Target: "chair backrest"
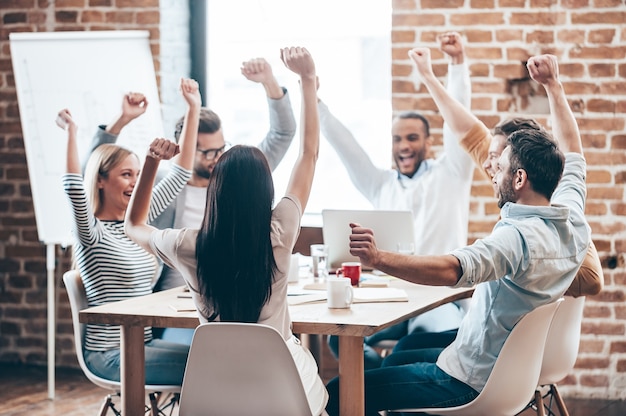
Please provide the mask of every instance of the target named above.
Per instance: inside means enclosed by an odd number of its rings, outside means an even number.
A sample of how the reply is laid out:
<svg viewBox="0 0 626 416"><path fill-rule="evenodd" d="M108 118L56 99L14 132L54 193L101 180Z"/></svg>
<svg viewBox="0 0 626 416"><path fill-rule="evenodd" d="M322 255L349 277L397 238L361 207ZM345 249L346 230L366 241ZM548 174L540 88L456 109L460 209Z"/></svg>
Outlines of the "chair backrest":
<svg viewBox="0 0 626 416"><path fill-rule="evenodd" d="M393 410L399 412L425 412L440 415L473 416L506 416L515 415L526 407L529 397L532 397L537 386L542 363L547 334L555 313L562 301L561 299L555 302L541 306L528 313L516 324L506 340L484 388L474 400L464 405L446 408L426 409L415 409Z"/></svg>
<svg viewBox="0 0 626 416"><path fill-rule="evenodd" d="M79 312L88 307L87 297L83 283L78 271L74 270L70 270L64 273L63 278L64 284L66 288L70 305L74 334L74 341L76 353L80 368L89 380L100 387L117 392L121 390L121 383L103 378L95 374L88 368L84 359L84 353L83 348L86 325L79 322ZM179 385L145 385L146 392L177 393L181 390Z"/></svg>
<svg viewBox="0 0 626 416"><path fill-rule="evenodd" d="M274 328L259 324L214 322L200 325L196 328L191 346L182 387L179 412L179 416L216 415L224 416L269 415L276 416L311 415L306 395L298 372L290 352L283 338Z"/></svg>
<svg viewBox="0 0 626 416"><path fill-rule="evenodd" d="M584 296L576 298L569 296L565 296L563 301L556 312L548 332L539 381L539 385L555 384L565 378L573 368L577 358L579 347L581 326L585 300Z"/></svg>
<svg viewBox="0 0 626 416"><path fill-rule="evenodd" d="M92 373L85 363L84 356L83 347L86 325L79 322L79 312L88 307L86 295L83 283L77 270L69 270L63 274L63 279L68 295L70 305L74 334L75 348L79 364L81 369L88 379L95 384L103 388L116 391L120 391L120 383L102 378Z"/></svg>

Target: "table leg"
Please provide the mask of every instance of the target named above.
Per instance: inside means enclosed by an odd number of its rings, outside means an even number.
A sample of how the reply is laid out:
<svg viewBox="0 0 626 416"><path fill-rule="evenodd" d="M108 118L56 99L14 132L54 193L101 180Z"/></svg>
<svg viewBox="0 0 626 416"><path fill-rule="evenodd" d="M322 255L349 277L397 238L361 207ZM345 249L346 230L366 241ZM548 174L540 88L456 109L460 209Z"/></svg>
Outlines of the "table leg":
<svg viewBox="0 0 626 416"><path fill-rule="evenodd" d="M145 361L144 338L144 328L139 326L121 326L121 390L122 414L127 415L143 415L145 408Z"/></svg>
<svg viewBox="0 0 626 416"><path fill-rule="evenodd" d="M339 385L340 411L340 416L361 416L365 414L364 393L364 357L363 348L364 338L356 336L339 336L339 375L340 381Z"/></svg>

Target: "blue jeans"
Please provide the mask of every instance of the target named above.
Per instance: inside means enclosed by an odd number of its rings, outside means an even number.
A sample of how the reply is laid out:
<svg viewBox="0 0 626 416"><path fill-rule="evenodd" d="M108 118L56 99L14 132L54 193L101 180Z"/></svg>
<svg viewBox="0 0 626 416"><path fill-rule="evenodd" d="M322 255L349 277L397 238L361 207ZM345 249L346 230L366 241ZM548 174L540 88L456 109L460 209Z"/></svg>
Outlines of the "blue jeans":
<svg viewBox="0 0 626 416"><path fill-rule="evenodd" d="M158 385L182 385L183 378L189 349L189 345L168 342L158 339L154 339L145 344L145 384ZM113 349L102 352L85 350L84 357L88 368L95 374L103 378L114 381L120 381L120 349Z"/></svg>
<svg viewBox="0 0 626 416"><path fill-rule="evenodd" d="M383 360L373 347L379 342L383 340L400 340L401 343L403 338L415 336L418 339L423 336L425 342L424 346L417 346L412 348L418 348L447 346L450 343L440 344L438 340L431 345L427 338L432 334L436 334L442 331L446 332L452 330L456 331L464 315L464 310L454 302L452 303L445 304L425 313L382 330L368 337L365 337L364 348L364 367L366 370L380 367ZM338 359L338 340L337 336L328 336L328 346L333 355Z"/></svg>
<svg viewBox="0 0 626 416"><path fill-rule="evenodd" d="M399 339L399 340L393 349L393 354L400 351L413 350L427 348L444 348L453 342L457 335L458 329L451 330L440 332L413 332Z"/></svg>
<svg viewBox="0 0 626 416"><path fill-rule="evenodd" d="M176 343L183 344L190 346L194 335L195 329L189 328L164 328L160 337L159 338L164 341L172 342Z"/></svg>
<svg viewBox="0 0 626 416"><path fill-rule="evenodd" d="M377 351L368 344L368 337L366 337L365 342L363 346L364 352L364 368L367 370L377 368L379 368L382 362L382 358ZM337 360L339 356L338 350L339 351L338 343L339 337L334 335L328 337L327 341L330 351Z"/></svg>
<svg viewBox="0 0 626 416"><path fill-rule="evenodd" d="M377 416L379 411L408 408L449 407L461 405L469 402L478 396L478 392L464 383L450 376L436 366L435 361L443 349L439 348L422 349L420 355L414 350L416 362L397 366L386 366L386 359L381 368L365 371L365 416ZM339 380L337 376L328 383L327 388L329 395L329 400L326 410L330 416L339 415Z"/></svg>

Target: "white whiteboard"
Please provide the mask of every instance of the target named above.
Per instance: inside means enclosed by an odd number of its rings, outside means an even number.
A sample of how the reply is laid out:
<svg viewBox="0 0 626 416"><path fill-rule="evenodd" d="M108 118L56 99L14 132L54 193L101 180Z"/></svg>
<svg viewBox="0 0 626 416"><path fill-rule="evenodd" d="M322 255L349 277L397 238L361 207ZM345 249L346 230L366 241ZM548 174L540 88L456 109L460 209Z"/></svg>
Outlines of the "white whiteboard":
<svg viewBox="0 0 626 416"><path fill-rule="evenodd" d="M109 124L120 112L124 94L133 91L145 93L149 103L146 113L132 122L122 130L118 143L133 150L142 158L150 141L156 137L163 137L163 124L148 31L94 31L86 32L10 33L10 46L24 141L36 218L39 240L47 244L69 245L72 241L72 220L68 201L61 184L61 179L66 167L67 133L56 126L55 121L59 109L68 108L78 125L79 154L85 158L98 124Z"/></svg>

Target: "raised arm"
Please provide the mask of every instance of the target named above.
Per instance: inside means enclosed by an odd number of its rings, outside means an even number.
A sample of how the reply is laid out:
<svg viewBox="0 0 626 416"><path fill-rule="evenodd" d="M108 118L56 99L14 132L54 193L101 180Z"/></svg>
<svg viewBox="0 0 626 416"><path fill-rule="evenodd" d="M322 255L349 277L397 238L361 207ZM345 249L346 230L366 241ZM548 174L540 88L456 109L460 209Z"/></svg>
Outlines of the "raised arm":
<svg viewBox="0 0 626 416"><path fill-rule="evenodd" d="M242 63L241 72L247 79L253 82L260 83L262 84L268 97L272 99L279 99L283 97L284 92L274 76L270 64L263 58L255 58Z"/></svg>
<svg viewBox="0 0 626 416"><path fill-rule="evenodd" d="M180 153L172 161L187 170L192 170L195 157L196 145L198 134L199 119L201 104L201 96L198 83L192 79L181 78L180 85L180 91L187 104L187 110L185 114L182 129L180 136Z"/></svg>
<svg viewBox="0 0 626 416"><path fill-rule="evenodd" d="M129 238L149 252L150 251L149 244L150 235L156 228L148 224L148 220L153 187L160 160L168 160L175 156L179 151L179 146L175 143L166 139L160 138L156 138L150 145L138 180L136 184L128 207L126 211L124 229Z"/></svg>
<svg viewBox="0 0 626 416"><path fill-rule="evenodd" d="M446 86L446 90L451 97L468 110L471 106L471 82L468 65L465 61L465 52L464 43L461 35L456 32L447 32L438 36L439 45L439 49L450 58L450 63L448 66L448 76ZM457 120L450 120L444 117L443 132L443 150L451 162L449 168L451 172L456 172L459 178L469 178L474 167L471 159L461 145L461 136L457 135L450 126L450 122L454 122Z"/></svg>
<svg viewBox="0 0 626 416"><path fill-rule="evenodd" d="M439 42L440 48L444 53L450 57L451 63L453 65L457 65L465 63L465 55L464 46L460 34L456 32L447 32L436 37Z"/></svg>
<svg viewBox="0 0 626 416"><path fill-rule="evenodd" d="M124 127L130 123L130 122L146 112L148 104L148 101L144 94L136 92L130 92L125 94L123 99L121 112L114 120L114 121L106 126L105 131L111 134L118 135Z"/></svg>
<svg viewBox="0 0 626 416"><path fill-rule="evenodd" d="M116 143L117 139L123 128L133 120L145 113L148 105L148 101L142 93L136 92L130 92L124 95L120 112L110 124L99 126L93 139L90 147L83 160L85 164L91 153L98 147L103 144L110 143Z"/></svg>
<svg viewBox="0 0 626 416"><path fill-rule="evenodd" d="M562 151L567 152L583 153L582 143L578 127L565 95L563 87L559 79L558 63L556 57L552 55L541 55L530 58L527 64L530 76L536 81L544 86L548 97L552 120L553 135L557 140ZM587 254L572 284L565 294L575 296L595 295L603 289L604 281L602 266L596 248L591 240Z"/></svg>
<svg viewBox="0 0 626 416"><path fill-rule="evenodd" d="M299 199L303 211L305 210L311 190L319 148L319 120L317 107L316 86L316 74L314 61L306 48L298 47L289 47L281 50L281 58L287 68L299 75L302 92L301 127L301 137L299 154L294 166L287 188L286 193L293 195Z"/></svg>
<svg viewBox="0 0 626 416"><path fill-rule="evenodd" d="M295 135L296 129L296 123L288 94L286 90L280 86L274 75L270 64L263 58L256 58L242 63L241 72L250 81L263 84L266 94L269 108L270 124L270 128L262 142L258 143L258 147L265 155L272 171L276 168L285 155Z"/></svg>
<svg viewBox="0 0 626 416"><path fill-rule="evenodd" d="M408 52L414 62L419 76L422 81L429 91L444 120L451 130L454 135L458 138L465 136L476 124L480 122L469 110L452 97L439 81L433 73L429 48L415 48Z"/></svg>
<svg viewBox="0 0 626 416"><path fill-rule="evenodd" d="M559 79L559 72L557 58L553 55L541 55L530 58L527 63L527 67L530 75L533 79L543 85L547 93L552 119L552 124L553 136L558 140L560 148L564 152L570 152L583 153L582 143L577 123L568 103L563 87Z"/></svg>
<svg viewBox="0 0 626 416"><path fill-rule="evenodd" d="M74 173L81 174L81 169L80 160L78 155L77 136L77 125L74 121L68 109L64 109L59 112L57 118L57 124L61 129L67 130L68 138L67 142L66 165L66 173Z"/></svg>

